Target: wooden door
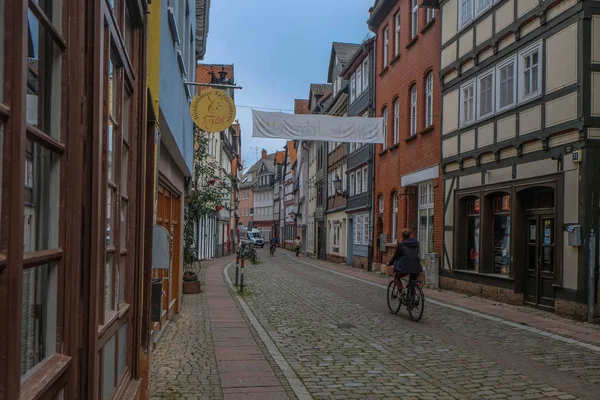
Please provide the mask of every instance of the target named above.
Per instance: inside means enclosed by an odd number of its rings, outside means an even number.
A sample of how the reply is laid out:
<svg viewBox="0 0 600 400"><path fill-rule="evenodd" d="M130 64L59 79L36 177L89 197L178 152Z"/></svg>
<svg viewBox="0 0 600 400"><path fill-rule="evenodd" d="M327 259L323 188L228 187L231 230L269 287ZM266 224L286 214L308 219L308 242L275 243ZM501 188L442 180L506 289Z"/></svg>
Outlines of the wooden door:
<svg viewBox="0 0 600 400"><path fill-rule="evenodd" d="M170 233L170 254L171 262L168 270L153 270L153 278L163 278L163 294L161 320L161 324L179 310L178 297L179 299L179 283L181 275L180 256L181 237L180 220L181 206L180 197L161 185L159 185L158 192L157 217L157 224L164 227Z"/></svg>
<svg viewBox="0 0 600 400"><path fill-rule="evenodd" d="M555 304L554 286L553 286L555 271L555 217L552 215L531 215L528 217L527 230L526 276L525 287L525 302L540 308L553 309Z"/></svg>

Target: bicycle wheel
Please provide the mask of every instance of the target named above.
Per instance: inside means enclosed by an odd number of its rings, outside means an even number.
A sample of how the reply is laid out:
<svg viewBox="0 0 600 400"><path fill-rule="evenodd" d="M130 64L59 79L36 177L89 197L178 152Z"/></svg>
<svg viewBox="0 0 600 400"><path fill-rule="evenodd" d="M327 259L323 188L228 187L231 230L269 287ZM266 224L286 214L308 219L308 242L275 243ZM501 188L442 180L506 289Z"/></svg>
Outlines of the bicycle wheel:
<svg viewBox="0 0 600 400"><path fill-rule="evenodd" d="M421 286L415 284L410 290L413 293L410 297L410 301L408 302L407 307L410 317L413 321L418 322L422 318L424 310L424 305L425 299L423 290Z"/></svg>
<svg viewBox="0 0 600 400"><path fill-rule="evenodd" d="M257 255L256 251L254 251L252 256L253 264L256 264L257 262Z"/></svg>
<svg viewBox="0 0 600 400"><path fill-rule="evenodd" d="M387 296L387 301L388 307L391 313L396 314L398 313L402 305L402 301L399 295L399 291L396 285L395 281L392 280L388 285Z"/></svg>

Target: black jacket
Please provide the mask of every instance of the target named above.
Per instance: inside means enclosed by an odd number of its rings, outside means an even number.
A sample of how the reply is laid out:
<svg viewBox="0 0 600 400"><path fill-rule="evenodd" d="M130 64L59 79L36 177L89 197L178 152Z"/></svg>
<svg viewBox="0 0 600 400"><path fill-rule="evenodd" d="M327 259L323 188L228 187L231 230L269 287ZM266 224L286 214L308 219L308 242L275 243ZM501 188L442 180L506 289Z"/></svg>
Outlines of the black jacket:
<svg viewBox="0 0 600 400"><path fill-rule="evenodd" d="M420 260L419 243L416 239L408 238L399 243L393 256L387 265L394 265L394 272L412 274L420 273L423 271Z"/></svg>

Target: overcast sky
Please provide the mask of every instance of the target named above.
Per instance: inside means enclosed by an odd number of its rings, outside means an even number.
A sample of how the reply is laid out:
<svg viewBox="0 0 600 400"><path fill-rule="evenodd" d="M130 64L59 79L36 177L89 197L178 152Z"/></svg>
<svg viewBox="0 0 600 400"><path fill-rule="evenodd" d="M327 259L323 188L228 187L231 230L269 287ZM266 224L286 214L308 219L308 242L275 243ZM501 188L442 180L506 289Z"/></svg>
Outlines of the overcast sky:
<svg viewBox="0 0 600 400"><path fill-rule="evenodd" d="M368 11L375 0L211 0L206 56L202 63L234 64L236 83L244 88L235 92L235 101L242 132L242 158L246 167L251 166L260 156L260 149L264 148L270 153L281 149L285 141L252 138L252 121L251 108L271 108L288 112L292 112L295 99L307 99L310 83L326 83L332 42L361 43L369 33L367 25Z"/></svg>

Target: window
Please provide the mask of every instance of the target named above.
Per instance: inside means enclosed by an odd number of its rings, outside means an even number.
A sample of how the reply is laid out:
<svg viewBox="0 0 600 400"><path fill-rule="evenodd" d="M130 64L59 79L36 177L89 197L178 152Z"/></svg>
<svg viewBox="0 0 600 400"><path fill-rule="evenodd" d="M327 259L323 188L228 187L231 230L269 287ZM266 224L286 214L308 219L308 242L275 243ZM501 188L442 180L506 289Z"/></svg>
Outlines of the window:
<svg viewBox="0 0 600 400"><path fill-rule="evenodd" d="M342 191L345 192L347 191L347 165L345 164L343 164L341 168L341 175L340 177L342 181Z"/></svg>
<svg viewBox="0 0 600 400"><path fill-rule="evenodd" d="M492 4L492 0L475 0L475 15L478 16L489 8L490 8Z"/></svg>
<svg viewBox="0 0 600 400"><path fill-rule="evenodd" d="M387 149L388 135L388 113L387 108L386 106L383 110L382 114L383 120L383 128L384 138L383 149Z"/></svg>
<svg viewBox="0 0 600 400"><path fill-rule="evenodd" d="M460 95L461 99L460 102L460 122L461 126L474 122L475 118L474 109L474 81L470 81L462 86L460 91Z"/></svg>
<svg viewBox="0 0 600 400"><path fill-rule="evenodd" d="M394 55L398 57L400 50L400 12L397 12L394 17L394 24L395 28L394 33Z"/></svg>
<svg viewBox="0 0 600 400"><path fill-rule="evenodd" d="M502 111L511 107L515 104L516 81L515 76L515 69L516 59L513 57L503 63L498 65L496 75L497 73L497 111Z"/></svg>
<svg viewBox="0 0 600 400"><path fill-rule="evenodd" d="M433 8L429 8L427 9L426 10L426 22L429 23L435 19L435 9Z"/></svg>
<svg viewBox="0 0 600 400"><path fill-rule="evenodd" d="M477 112L478 118L484 118L494 113L494 71L492 70L478 77L478 107Z"/></svg>
<svg viewBox="0 0 600 400"><path fill-rule="evenodd" d="M479 248L480 226L480 200L477 198L469 198L467 201L467 237L466 270L479 271Z"/></svg>
<svg viewBox="0 0 600 400"><path fill-rule="evenodd" d="M417 129L417 90L416 85L413 85L411 89L410 96L410 102L411 100L410 109L410 136L416 135Z"/></svg>
<svg viewBox="0 0 600 400"><path fill-rule="evenodd" d="M425 126L428 127L433 124L433 73L431 72L427 75L425 87L426 91L426 97L425 106L426 110L425 117Z"/></svg>
<svg viewBox="0 0 600 400"><path fill-rule="evenodd" d="M472 20L473 16L473 0L459 0L459 29L466 25Z"/></svg>
<svg viewBox="0 0 600 400"><path fill-rule="evenodd" d="M368 181L369 177L368 172L368 167L363 167L362 175L363 177L363 183L362 188L363 186L363 192L367 192L368 190Z"/></svg>
<svg viewBox="0 0 600 400"><path fill-rule="evenodd" d="M540 86L541 80L541 68L540 64L541 56L541 43L537 43L535 46L524 51L519 54L519 68L520 92L519 97L520 101L528 100L541 94L541 90Z"/></svg>
<svg viewBox="0 0 600 400"><path fill-rule="evenodd" d="M354 74L352 74L351 79L351 89L350 87L351 101L352 101L356 98L357 94L356 81L356 75Z"/></svg>
<svg viewBox="0 0 600 400"><path fill-rule="evenodd" d="M362 67L363 73L362 71L363 81L363 90L366 90L369 86L369 60L368 55L363 62Z"/></svg>
<svg viewBox="0 0 600 400"><path fill-rule="evenodd" d="M380 194L378 198L378 213L383 213L384 211L384 199L383 195Z"/></svg>
<svg viewBox="0 0 600 400"><path fill-rule="evenodd" d="M386 27L383 32L383 53L382 51L383 57L383 66L385 69L388 65L388 61L389 41L389 29L390 28Z"/></svg>
<svg viewBox="0 0 600 400"><path fill-rule="evenodd" d="M361 170L357 170L356 173L356 194L358 194L362 193L362 172Z"/></svg>
<svg viewBox="0 0 600 400"><path fill-rule="evenodd" d="M333 252L337 253L339 252L340 242L340 225L339 221L333 221L332 224L333 237L332 244L333 248Z"/></svg>
<svg viewBox="0 0 600 400"><path fill-rule="evenodd" d="M508 275L510 267L510 195L500 194L492 197L493 217L493 273Z"/></svg>
<svg viewBox="0 0 600 400"><path fill-rule="evenodd" d="M418 34L418 11L419 9L418 0L412 0L411 24L411 38L415 38Z"/></svg>
<svg viewBox="0 0 600 400"><path fill-rule="evenodd" d="M362 239L363 241L362 234L363 226L362 219L362 215L356 215L354 219L354 243L357 244L362 244Z"/></svg>
<svg viewBox="0 0 600 400"><path fill-rule="evenodd" d="M362 65L358 67L355 73L356 73L356 85L357 97L361 94L363 90L362 79Z"/></svg>
<svg viewBox="0 0 600 400"><path fill-rule="evenodd" d="M369 218L368 214L364 214L362 219L363 225L362 245L368 245L370 240L370 231Z"/></svg>
<svg viewBox="0 0 600 400"><path fill-rule="evenodd" d="M398 222L398 195L395 191L393 194L392 192L392 226L391 235L392 243L396 243L398 238L398 228L397 230Z"/></svg>
<svg viewBox="0 0 600 400"><path fill-rule="evenodd" d="M394 101L394 117L393 122L394 142L392 143L396 144L399 143L399 100L397 97Z"/></svg>
<svg viewBox="0 0 600 400"><path fill-rule="evenodd" d="M349 195L352 196L355 194L355 173L353 172L349 174L349 184L350 186L349 191Z"/></svg>
<svg viewBox="0 0 600 400"><path fill-rule="evenodd" d="M420 246L421 258L424 258L427 253L433 253L434 211L434 192L431 184L428 183L419 185L419 193L418 191L419 205L418 232Z"/></svg>

